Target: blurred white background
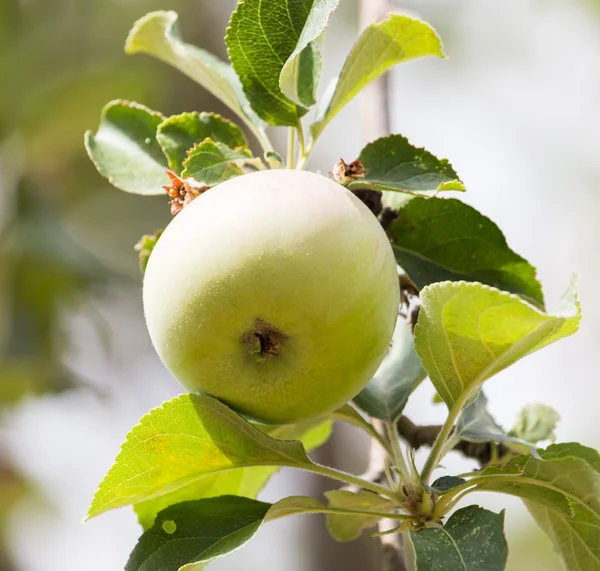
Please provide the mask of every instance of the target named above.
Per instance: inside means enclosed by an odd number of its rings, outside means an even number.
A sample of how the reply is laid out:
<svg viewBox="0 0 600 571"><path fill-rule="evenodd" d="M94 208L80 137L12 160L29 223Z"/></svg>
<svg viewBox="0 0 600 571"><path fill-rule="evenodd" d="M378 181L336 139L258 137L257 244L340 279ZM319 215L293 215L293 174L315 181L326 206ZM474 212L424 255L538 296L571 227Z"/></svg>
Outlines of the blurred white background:
<svg viewBox="0 0 600 571"><path fill-rule="evenodd" d="M397 9L428 20L441 34L448 60L418 60L398 67L391 74L392 129L439 156L449 158L469 190L461 198L487 215L502 228L511 247L537 266L550 310L575 272L582 274L580 290L584 317L579 334L529 357L490 381L486 389L493 415L508 428L520 407L538 401L554 407L562 415L557 434L559 441L577 440L591 446L600 447L596 401L600 396L596 373L600 365L600 306L595 297L600 289L600 235L598 190L600 178L600 14L583 2L520 0L406 0ZM96 302L112 338L108 357L98 331L85 312L71 316L68 323L71 341L66 358L69 364L99 392L77 391L25 401L6 416L3 430L13 459L38 490L15 509L9 525L9 547L21 571L105 571L121 569L140 532L132 510L123 508L82 525L83 517L97 484L110 466L127 431L150 408L180 392L151 349L143 323L138 285L112 290ZM307 571L343 568L350 571L367 570L374 545L368 539L349 545L336 545L326 537L324 523L318 515L268 524L245 549L210 566L216 570ZM506 507L511 571L560 569L549 544L532 526L532 521L518 500L488 495L468 498L496 510ZM310 168L328 171L338 158L355 159L362 146L360 104L355 100L333 121L319 143ZM356 2L343 0L326 37L324 80L335 74L357 35ZM358 474L365 468L367 445L363 435L347 427L337 427L334 438L319 454ZM110 230L93 224L93 212L112 200L111 190L83 203L65 227L90 249ZM333 483L285 470L270 482L260 499L275 500L289 494L317 494ZM431 404L433 389L424 383L409 403L406 414L421 425L443 421L444 406ZM213 0L196 0L198 15L209 6L209 16L224 30L231 1L217 7ZM119 244L128 257L108 252L105 261L120 268L130 263L129 248L143 229L133 228L131 240ZM457 456L447 463L448 470L463 471L466 462ZM138 198L130 197L132 211Z"/></svg>

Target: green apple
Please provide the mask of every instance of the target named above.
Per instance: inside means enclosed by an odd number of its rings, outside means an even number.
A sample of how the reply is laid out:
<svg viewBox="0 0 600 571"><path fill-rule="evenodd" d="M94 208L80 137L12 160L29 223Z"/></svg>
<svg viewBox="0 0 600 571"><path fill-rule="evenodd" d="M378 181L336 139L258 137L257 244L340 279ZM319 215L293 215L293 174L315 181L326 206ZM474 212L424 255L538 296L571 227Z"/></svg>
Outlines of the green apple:
<svg viewBox="0 0 600 571"><path fill-rule="evenodd" d="M375 217L351 192L329 179L311 172L281 169L256 172L231 179L203 193L173 219L154 248L145 273L143 295L146 323L154 346L163 363L186 389L215 396L242 414L265 423L291 423L329 413L355 396L368 382L388 350L398 313L399 293L397 269L389 241Z"/></svg>

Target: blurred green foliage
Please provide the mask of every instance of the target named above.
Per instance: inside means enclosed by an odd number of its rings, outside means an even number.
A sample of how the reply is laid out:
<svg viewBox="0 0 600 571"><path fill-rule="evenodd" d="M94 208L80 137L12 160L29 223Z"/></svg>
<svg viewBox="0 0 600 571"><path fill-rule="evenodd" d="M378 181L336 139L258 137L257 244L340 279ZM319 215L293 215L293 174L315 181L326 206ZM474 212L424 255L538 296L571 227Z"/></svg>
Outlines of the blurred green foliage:
<svg viewBox="0 0 600 571"><path fill-rule="evenodd" d="M213 17L199 18L207 3L171 0L0 0L0 411L26 397L84 385L62 362L69 341L66 320L71 312L89 310L93 299L108 288L137 280L136 253L132 250L140 228L151 233L170 219L167 199L133 201L112 188L98 175L83 148L83 132L97 127L101 108L107 100L119 98L139 101L169 113L202 108L218 111L224 110L196 85L167 66L144 56L126 57L122 49L132 23L149 10L176 9L182 16L182 26L189 40L224 55L223 30L217 27ZM8 509L26 486L3 451L0 440L0 530ZM111 238L102 249L102 262L95 253L98 234L106 234L109 227ZM0 571L12 570L0 538ZM131 261L131 273L123 276L122 250L127 248ZM226 18L229 7L226 2L216 11ZM107 198L102 209L93 201ZM74 236L70 226L85 229ZM87 242L86 229L93 235Z"/></svg>
<svg viewBox="0 0 600 571"><path fill-rule="evenodd" d="M27 394L61 390L77 383L60 361L65 342L64 314L86 303L89 297L114 282L116 272L102 264L66 230L64 221L73 217L93 196L110 192L110 207L96 211L92 226L120 234L128 222L122 211L130 213L129 203L100 178L87 158L82 143L84 130L97 126L101 107L108 100L118 98L140 101L165 111L190 110L206 104L220 111L199 88L163 64L144 57L126 57L123 52L124 41L131 24L148 10L168 7L180 11L189 38L202 46L203 40L220 38L221 44L207 47L223 52L221 32L199 15L201 7L185 1L65 0L1 0L0 5L0 77L7 78L0 90L0 404L12 403ZM154 231L156 205L140 200L134 208L138 227L148 218L148 232ZM165 223L169 212L165 204ZM111 247L120 247L117 239Z"/></svg>

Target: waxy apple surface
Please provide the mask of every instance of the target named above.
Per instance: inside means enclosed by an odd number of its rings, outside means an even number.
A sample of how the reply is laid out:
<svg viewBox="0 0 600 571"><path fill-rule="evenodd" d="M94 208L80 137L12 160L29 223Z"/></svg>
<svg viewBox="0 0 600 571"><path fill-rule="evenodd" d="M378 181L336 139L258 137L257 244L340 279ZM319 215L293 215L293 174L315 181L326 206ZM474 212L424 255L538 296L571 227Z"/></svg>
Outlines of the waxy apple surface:
<svg viewBox="0 0 600 571"><path fill-rule="evenodd" d="M351 192L329 179L309 171L283 170L262 171L237 177L212 188L193 201L171 221L152 253L145 273L143 297L148 330L158 355L177 380L188 390L213 395L247 417L266 423L290 423L322 415L346 403L367 384L388 350L398 312L399 295L397 270L390 243L376 218Z"/></svg>

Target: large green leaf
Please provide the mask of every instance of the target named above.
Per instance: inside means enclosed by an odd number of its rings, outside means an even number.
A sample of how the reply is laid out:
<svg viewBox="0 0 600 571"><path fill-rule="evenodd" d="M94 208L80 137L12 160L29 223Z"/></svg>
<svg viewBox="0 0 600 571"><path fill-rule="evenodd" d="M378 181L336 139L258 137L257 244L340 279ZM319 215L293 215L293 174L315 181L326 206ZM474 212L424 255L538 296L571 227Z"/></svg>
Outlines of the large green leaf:
<svg viewBox="0 0 600 571"><path fill-rule="evenodd" d="M470 491L490 491L514 495L522 498L538 524L549 537L568 571L600 571L600 456L597 451L575 443L565 443L550 446L536 455L518 457L502 468L488 467L478 476L469 481Z"/></svg>
<svg viewBox="0 0 600 571"><path fill-rule="evenodd" d="M600 457L596 451L576 443L563 443L549 446L535 455L520 456L512 460L504 467L487 467L477 476L470 480L468 485L472 491L492 491L516 496L557 513L562 517L572 517L575 505L600 522L600 479L598 475L600 464Z"/></svg>
<svg viewBox="0 0 600 571"><path fill-rule="evenodd" d="M260 0L247 0L238 4L236 11L232 14L227 32L226 39L230 61L240 79L247 97L256 113L270 124L296 126L300 117L308 111L303 105L314 103L314 89L320 72L321 62L315 47L308 46L320 36L327 24L330 13L335 9L339 0L299 0L292 2L285 0L273 0L267 3Z"/></svg>
<svg viewBox="0 0 600 571"><path fill-rule="evenodd" d="M577 331L580 319L580 309L573 282L562 300L560 309L554 314L546 314L516 296L479 283L453 282L442 282L426 286L421 292L421 308L415 332L415 346L421 361L441 397L450 409L456 404L464 406L477 395L483 382L526 355Z"/></svg>
<svg viewBox="0 0 600 571"><path fill-rule="evenodd" d="M250 106L244 94L239 78L230 66L212 54L195 46L182 42L178 24L178 15L172 11L156 11L146 15L136 22L130 32L125 45L125 53L147 53L171 65L204 87L245 121L252 131L260 138L264 137L264 122L258 118Z"/></svg>
<svg viewBox="0 0 600 571"><path fill-rule="evenodd" d="M234 149L238 147L247 147L247 141L241 129L236 125L217 114L202 112L203 113L194 112L171 116L158 126L156 138L168 159L170 169L181 175L183 161L187 158L187 151L208 138Z"/></svg>
<svg viewBox="0 0 600 571"><path fill-rule="evenodd" d="M573 506L573 516L569 517L530 501L524 501L527 508L541 529L546 533L563 562L567 571L600 571L600 517L592 514L579 505Z"/></svg>
<svg viewBox="0 0 600 571"><path fill-rule="evenodd" d="M369 383L353 400L357 405L371 416L392 422L400 416L412 391L426 375L414 347L414 340L405 319L398 318L389 351L375 374Z"/></svg>
<svg viewBox="0 0 600 571"><path fill-rule="evenodd" d="M322 110L311 128L314 137L316 138L332 118L365 86L396 64L420 57L429 56L444 57L440 40L435 31L426 23L403 15L391 14L387 19L370 25L364 30L352 49L345 62L328 107Z"/></svg>
<svg viewBox="0 0 600 571"><path fill-rule="evenodd" d="M150 412L130 431L114 464L100 485L88 512L89 518L108 510L158 497L191 484L205 475L253 466L276 466L305 467L312 465L301 442L276 440L253 426L216 399L206 396L189 394L177 397Z"/></svg>
<svg viewBox="0 0 600 571"><path fill-rule="evenodd" d="M255 535L262 523L290 515L320 511L324 507L311 497L289 497L274 504L270 504L236 496L225 495L223 496L180 503L169 507L159 513L153 526L141 536L128 561L124 571L177 571L184 568L190 571L199 569L201 564L225 555L243 546Z"/></svg>
<svg viewBox="0 0 600 571"><path fill-rule="evenodd" d="M464 191L464 186L447 159L439 159L424 149L415 147L402 135L396 134L378 139L364 147L360 154L359 158L366 171L365 177L352 182L348 185L350 189L361 188L368 188L373 190L436 193L443 190L451 190Z"/></svg>
<svg viewBox="0 0 600 571"><path fill-rule="evenodd" d="M353 509L362 511L385 512L391 511L397 506L389 500L370 492L362 490L357 493L345 490L333 490L325 493L331 508ZM383 516L379 515L350 516L345 514L327 514L327 527L332 537L341 542L347 542L358 538L364 529L374 526Z"/></svg>
<svg viewBox="0 0 600 571"><path fill-rule="evenodd" d="M243 174L242 165L253 156L249 149L241 147L236 149L232 149L221 143L207 139L189 150L187 157L183 164L184 168L182 177L191 177L209 186L213 186L232 178Z"/></svg>
<svg viewBox="0 0 600 571"><path fill-rule="evenodd" d="M543 309L544 301L541 286L537 280L535 268L509 248L501 231L493 222L473 208L456 199L427 198L415 198L399 210L397 219L390 224L389 232L397 262L419 288L439 281L478 281L519 295Z"/></svg>
<svg viewBox="0 0 600 571"><path fill-rule="evenodd" d="M206 475L199 478L191 484L178 489L170 493L134 505L140 523L145 530L152 526L158 512L169 506L185 501L193 500L224 495L234 495L254 499L263 488L274 473L280 469L276 466L260 466L243 468ZM311 420L300 423L287 425L257 425L257 427L270 436L279 440L300 440L308 452L326 442L331 433L331 421Z"/></svg>
<svg viewBox="0 0 600 571"><path fill-rule="evenodd" d="M411 531L410 536L415 552L415 571L503 571L506 565L508 550L503 528L504 520L504 513L497 514L476 506L469 506L459 510L452 515L444 526L439 528L428 528L416 533Z"/></svg>
<svg viewBox="0 0 600 571"><path fill-rule="evenodd" d="M167 161L156 139L156 130L165 117L139 104L117 100L109 103L103 109L99 128L96 134L89 131L85 133L85 146L88 154L99 172L108 179L112 185L127 192L147 195L164 194L163 185L169 185L169 180L165 172Z"/></svg>

